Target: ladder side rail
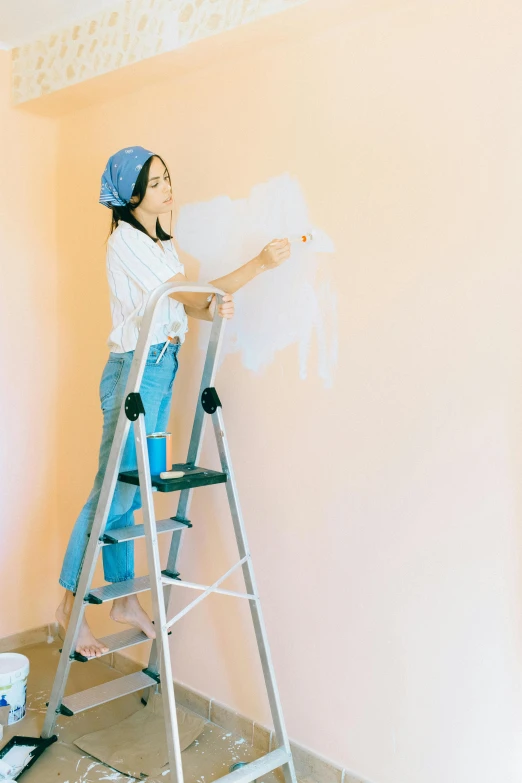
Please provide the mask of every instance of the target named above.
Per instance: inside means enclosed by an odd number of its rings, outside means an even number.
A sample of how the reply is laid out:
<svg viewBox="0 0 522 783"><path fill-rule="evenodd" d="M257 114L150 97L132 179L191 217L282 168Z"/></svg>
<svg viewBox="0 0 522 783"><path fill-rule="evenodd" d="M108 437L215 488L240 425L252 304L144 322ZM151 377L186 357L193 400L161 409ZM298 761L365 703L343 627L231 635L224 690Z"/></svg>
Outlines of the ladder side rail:
<svg viewBox="0 0 522 783"><path fill-rule="evenodd" d="M164 297L172 293L200 293L215 294L221 299L223 292L213 286L190 283L183 284L167 282L152 291L148 299L142 319L134 358L131 368L125 394L132 392L138 392L145 365L147 353L150 343L152 328L158 305Z"/></svg>
<svg viewBox="0 0 522 783"><path fill-rule="evenodd" d="M197 464L200 457L206 422L206 416L201 403L201 396L204 389L214 384L220 352L224 335L225 320L220 317L216 308L207 350L192 429L187 458L187 463ZM177 571L177 563L181 549L184 531L179 531L172 534L166 570L172 573ZM180 492L176 515L180 519L186 519L190 511L193 489L185 489ZM168 611L171 594L171 585L165 585L165 606ZM151 650L150 665L155 661L155 650ZM222 301L222 296L218 296L218 303Z"/></svg>
<svg viewBox="0 0 522 783"><path fill-rule="evenodd" d="M200 457L206 421L206 416L201 403L201 395L205 389L214 385L220 353L224 336L225 320L220 317L216 309L202 375L188 452L187 463L197 464ZM189 511L192 489L181 491L177 512L177 516L185 518Z"/></svg>
<svg viewBox="0 0 522 783"><path fill-rule="evenodd" d="M197 464L200 457L206 422L206 416L201 403L201 397L203 390L214 384L220 352L224 335L225 320L220 317L217 308L213 321L198 397L187 457L187 463ZM166 568L171 572L176 571L177 562L181 548L183 531L176 535L173 534ZM193 489L184 489L180 493L176 516L181 519L186 519L189 513ZM166 608L168 608L168 600L170 596L169 586L166 591ZM221 301L221 297L217 298Z"/></svg>
<svg viewBox="0 0 522 783"><path fill-rule="evenodd" d="M139 478L142 495L142 505L148 565L154 617L157 637L156 642L160 660L160 679L163 702L167 744L172 783L183 783L183 775L172 668L165 608L161 567L157 536L150 470L146 441L146 433L144 416L140 415L134 425Z"/></svg>
<svg viewBox="0 0 522 783"><path fill-rule="evenodd" d="M218 407L212 418L222 469L227 475L226 487L240 558L248 557L242 568L247 592L256 596L256 600L249 603L253 623L275 731L278 743L288 754L289 760L283 768L286 783L296 783L296 774L289 741L285 725L282 708L269 646L267 634L253 568L252 560L248 545L245 526L243 517L224 424L222 409Z"/></svg>
<svg viewBox="0 0 522 783"><path fill-rule="evenodd" d="M201 451L206 421L206 415L201 404L201 395L204 389L214 384L221 347L223 341L225 322L220 316L216 307L205 361L187 457L187 462L197 464ZM177 572L177 565L183 541L184 531L177 531L172 534L166 569L171 573ZM193 489L187 489L181 491L176 514L177 518L186 519L189 513ZM157 673L157 655L156 644L154 640L149 657L149 669ZM168 584L164 586L165 608L169 612L172 585ZM222 297L218 296L218 305Z"/></svg>
<svg viewBox="0 0 522 783"><path fill-rule="evenodd" d="M58 709L61 703L71 663L70 656L76 644L81 622L85 611L84 599L92 582L100 546L99 540L104 531L115 488L122 457L130 427L130 422L125 413L125 401L129 392L139 392L151 338L152 327L159 303L168 294L174 292L214 293L222 296L222 291L211 286L167 282L151 292L143 316L139 336L122 403L95 514L86 549L74 602L50 699L41 737L47 738L52 735Z"/></svg>

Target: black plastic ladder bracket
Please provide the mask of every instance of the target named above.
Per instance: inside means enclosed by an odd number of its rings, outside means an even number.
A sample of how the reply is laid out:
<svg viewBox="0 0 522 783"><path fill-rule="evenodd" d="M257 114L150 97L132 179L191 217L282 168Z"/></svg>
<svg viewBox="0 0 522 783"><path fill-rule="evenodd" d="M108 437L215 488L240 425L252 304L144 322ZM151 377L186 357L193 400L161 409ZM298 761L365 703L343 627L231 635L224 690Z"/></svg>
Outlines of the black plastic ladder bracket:
<svg viewBox="0 0 522 783"><path fill-rule="evenodd" d="M176 571L171 571L167 569L165 569L161 571L162 575L171 579L175 580L179 580L180 576L180 573Z"/></svg>
<svg viewBox="0 0 522 783"><path fill-rule="evenodd" d="M215 413L218 407L222 407L220 399L215 388L213 387L207 387L202 393L201 400L202 406L205 412L209 414Z"/></svg>
<svg viewBox="0 0 522 783"><path fill-rule="evenodd" d="M125 401L125 410L127 418L131 421L136 421L140 414L146 414L141 396L138 392L132 392L127 397Z"/></svg>
<svg viewBox="0 0 522 783"><path fill-rule="evenodd" d="M160 682L160 675L152 670L148 668L145 668L141 671L156 681L157 684L161 683Z"/></svg>
<svg viewBox="0 0 522 783"><path fill-rule="evenodd" d="M107 544L115 544L119 543L117 539L114 538L107 534L105 534L99 538L100 542Z"/></svg>
<svg viewBox="0 0 522 783"><path fill-rule="evenodd" d="M84 663L89 661L90 659L87 657L78 652L74 652L69 656L71 661L76 661Z"/></svg>
<svg viewBox="0 0 522 783"><path fill-rule="evenodd" d="M71 661L86 662L90 660L90 659L85 656L84 656L78 652L75 652L70 654L69 658ZM61 654L64 648L60 648L59 651Z"/></svg>
<svg viewBox="0 0 522 783"><path fill-rule="evenodd" d="M182 518L176 515L176 516L170 518L171 520L180 522L188 528L192 528L193 526L191 522L188 519Z"/></svg>

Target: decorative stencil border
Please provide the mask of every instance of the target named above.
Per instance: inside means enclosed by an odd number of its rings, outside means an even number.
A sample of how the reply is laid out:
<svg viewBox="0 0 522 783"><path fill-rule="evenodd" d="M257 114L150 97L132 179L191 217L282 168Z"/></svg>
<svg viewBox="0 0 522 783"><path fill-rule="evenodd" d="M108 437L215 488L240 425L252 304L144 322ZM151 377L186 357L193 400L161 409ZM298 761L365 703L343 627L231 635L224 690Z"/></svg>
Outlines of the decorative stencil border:
<svg viewBox="0 0 522 783"><path fill-rule="evenodd" d="M14 104L25 102L153 56L180 48L198 39L217 34L304 3L309 0L127 0L44 38L12 49L12 99Z"/></svg>

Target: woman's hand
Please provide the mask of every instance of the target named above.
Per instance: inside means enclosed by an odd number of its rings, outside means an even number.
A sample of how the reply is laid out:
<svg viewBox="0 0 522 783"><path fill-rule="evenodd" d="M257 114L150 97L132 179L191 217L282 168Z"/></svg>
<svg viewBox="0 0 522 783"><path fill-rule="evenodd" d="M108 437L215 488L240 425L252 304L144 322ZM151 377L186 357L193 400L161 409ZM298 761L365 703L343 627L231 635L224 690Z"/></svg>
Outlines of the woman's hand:
<svg viewBox="0 0 522 783"><path fill-rule="evenodd" d="M235 311L235 307L232 295L226 293L223 297L222 302L219 306L218 310L219 316L227 320L231 319L233 316ZM214 295L209 307L210 313L213 320L215 312L216 304L216 298Z"/></svg>
<svg viewBox="0 0 522 783"><path fill-rule="evenodd" d="M276 268L289 258L291 251L291 245L288 239L275 239L265 246L258 256L260 264L260 271Z"/></svg>

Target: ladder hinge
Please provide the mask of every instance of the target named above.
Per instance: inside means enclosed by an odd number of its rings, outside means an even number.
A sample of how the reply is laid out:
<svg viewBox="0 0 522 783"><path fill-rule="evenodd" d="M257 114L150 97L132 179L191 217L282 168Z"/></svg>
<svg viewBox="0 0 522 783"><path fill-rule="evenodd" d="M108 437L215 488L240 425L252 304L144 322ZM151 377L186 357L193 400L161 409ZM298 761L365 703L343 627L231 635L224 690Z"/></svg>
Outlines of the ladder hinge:
<svg viewBox="0 0 522 783"><path fill-rule="evenodd" d="M217 393L216 389L213 387L209 387L204 390L202 394L201 401L203 408L206 413L212 414L216 411L218 407L222 407L221 402Z"/></svg>
<svg viewBox="0 0 522 783"><path fill-rule="evenodd" d="M145 668L141 671L153 679L159 684L160 682L160 675L152 670L148 668Z"/></svg>
<svg viewBox="0 0 522 783"><path fill-rule="evenodd" d="M136 421L140 414L146 414L141 396L138 392L132 392L127 397L125 401L125 410L127 418L132 421Z"/></svg>

